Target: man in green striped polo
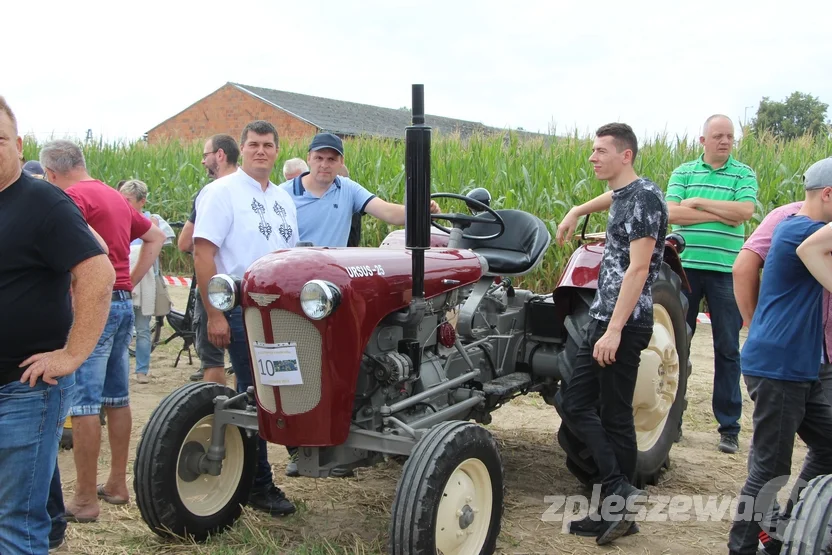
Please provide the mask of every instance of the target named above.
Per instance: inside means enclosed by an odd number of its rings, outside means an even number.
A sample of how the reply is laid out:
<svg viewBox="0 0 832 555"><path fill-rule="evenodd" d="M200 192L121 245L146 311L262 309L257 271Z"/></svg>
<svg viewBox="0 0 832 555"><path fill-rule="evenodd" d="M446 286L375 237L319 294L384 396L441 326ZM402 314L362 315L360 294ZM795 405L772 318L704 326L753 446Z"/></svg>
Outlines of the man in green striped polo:
<svg viewBox="0 0 832 555"><path fill-rule="evenodd" d="M706 298L711 319L715 357L712 405L720 434L719 451L735 453L738 449L742 403L740 384L740 364L739 333L742 326L742 318L734 297L732 267L745 239L744 224L754 213L758 184L754 170L731 157L735 130L730 119L723 115L713 115L705 122L700 140L705 152L695 160L684 163L674 170L668 183L666 199L673 231L680 233L686 239L686 247L680 258L691 286L687 322L695 332L701 299Z"/></svg>

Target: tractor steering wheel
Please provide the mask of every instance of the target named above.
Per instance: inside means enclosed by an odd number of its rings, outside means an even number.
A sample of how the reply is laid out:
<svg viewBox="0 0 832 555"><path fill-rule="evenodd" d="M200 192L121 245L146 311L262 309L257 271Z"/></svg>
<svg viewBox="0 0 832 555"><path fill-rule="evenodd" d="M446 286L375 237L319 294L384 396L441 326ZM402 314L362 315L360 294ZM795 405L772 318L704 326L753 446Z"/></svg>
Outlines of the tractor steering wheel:
<svg viewBox="0 0 832 555"><path fill-rule="evenodd" d="M491 235L485 236L476 236L463 233L461 238L477 241L485 241L494 239L502 235L505 230L505 223L502 217L487 205L473 198L464 195L453 193L435 193L431 195L431 199L440 198L449 198L461 200L467 203L468 205L486 212L493 216L493 219L485 219L460 213L444 214L446 213L430 214L431 220L431 225L450 235L451 230L438 224L435 220L446 220L457 225L463 229L474 223L481 223L501 226L499 231Z"/></svg>

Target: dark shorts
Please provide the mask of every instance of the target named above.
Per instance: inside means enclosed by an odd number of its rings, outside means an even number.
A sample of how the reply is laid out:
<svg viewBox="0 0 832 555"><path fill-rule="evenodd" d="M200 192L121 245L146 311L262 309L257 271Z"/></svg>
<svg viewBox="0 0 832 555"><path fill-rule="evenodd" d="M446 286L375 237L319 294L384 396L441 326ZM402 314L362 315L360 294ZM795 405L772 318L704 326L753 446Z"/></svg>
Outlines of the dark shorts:
<svg viewBox="0 0 832 555"><path fill-rule="evenodd" d="M224 367L225 363L225 350L216 346L209 340L207 331L208 319L200 295L196 294L194 314L195 324L196 347L198 356L201 362L201 369Z"/></svg>

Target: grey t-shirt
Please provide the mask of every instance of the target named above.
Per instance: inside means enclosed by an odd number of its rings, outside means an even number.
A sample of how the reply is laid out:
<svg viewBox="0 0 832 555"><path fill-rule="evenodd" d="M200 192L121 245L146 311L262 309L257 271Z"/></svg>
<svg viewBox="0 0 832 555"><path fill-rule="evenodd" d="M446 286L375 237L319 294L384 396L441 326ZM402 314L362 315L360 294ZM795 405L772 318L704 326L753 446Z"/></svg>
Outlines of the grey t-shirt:
<svg viewBox="0 0 832 555"><path fill-rule="evenodd" d="M668 224L668 211L663 192L651 180L640 178L614 192L608 217L605 248L601 265L597 292L590 310L590 317L607 322L611 319L619 294L625 273L630 263L630 242L647 237L655 238L655 244L650 264L649 273L640 296L626 324L638 327L653 327L653 304L651 288L658 274L663 259L664 245Z"/></svg>

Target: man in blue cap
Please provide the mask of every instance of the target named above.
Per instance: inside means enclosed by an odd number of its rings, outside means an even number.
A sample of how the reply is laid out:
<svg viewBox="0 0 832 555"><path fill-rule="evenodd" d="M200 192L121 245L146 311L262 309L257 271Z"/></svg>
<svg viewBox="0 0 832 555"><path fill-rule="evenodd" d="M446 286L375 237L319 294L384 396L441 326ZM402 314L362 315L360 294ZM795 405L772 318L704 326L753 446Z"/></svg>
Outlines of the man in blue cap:
<svg viewBox="0 0 832 555"><path fill-rule="evenodd" d="M349 245L355 215L367 213L392 225L405 225L405 205L390 203L379 198L358 183L350 179L344 163L344 150L341 138L331 133L319 133L312 139L307 156L309 170L280 185L291 196L297 209L297 217L300 241L311 242L314 246L345 247ZM288 446L290 461L286 469L287 476L299 476L296 462L298 453L295 447ZM332 471L331 476L340 477L351 475L351 471L339 467ZM439 213L439 205L431 200L430 213Z"/></svg>
<svg viewBox="0 0 832 555"><path fill-rule="evenodd" d="M307 157L308 171L281 185L290 194L297 208L300 241L311 242L316 246L347 247L353 214L366 213L392 225L405 225L405 205L386 202L370 192L360 184L338 173L344 165L344 150L341 138L331 133L319 133L312 140ZM439 207L435 201L431 201L430 213L439 213Z"/></svg>
<svg viewBox="0 0 832 555"><path fill-rule="evenodd" d="M22 167L22 171L36 178L41 179L45 179L45 172L42 166L37 160L31 160L24 163Z"/></svg>

